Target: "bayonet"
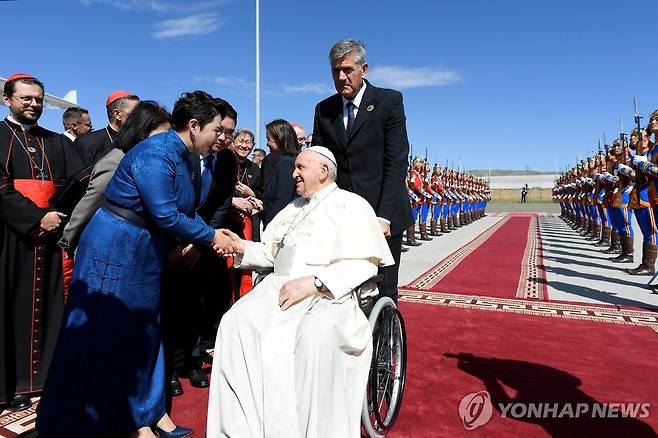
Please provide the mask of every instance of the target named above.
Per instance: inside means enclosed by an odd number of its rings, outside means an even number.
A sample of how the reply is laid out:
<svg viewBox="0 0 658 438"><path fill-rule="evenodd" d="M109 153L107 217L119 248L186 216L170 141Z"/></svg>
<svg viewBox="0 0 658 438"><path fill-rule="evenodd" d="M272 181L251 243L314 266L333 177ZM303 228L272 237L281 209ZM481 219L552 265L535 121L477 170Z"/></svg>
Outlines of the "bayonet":
<svg viewBox="0 0 658 438"><path fill-rule="evenodd" d="M633 97L634 115L634 120L636 125L637 131L638 142L635 151L636 155L644 155L644 148L642 132L641 127L641 122L642 117L639 115L638 110L637 100L636 96Z"/></svg>
<svg viewBox="0 0 658 438"><path fill-rule="evenodd" d="M636 96L633 97L634 113L634 120L636 124L638 131L640 131L641 127L640 121L642 118L639 114L638 109L637 100Z"/></svg>

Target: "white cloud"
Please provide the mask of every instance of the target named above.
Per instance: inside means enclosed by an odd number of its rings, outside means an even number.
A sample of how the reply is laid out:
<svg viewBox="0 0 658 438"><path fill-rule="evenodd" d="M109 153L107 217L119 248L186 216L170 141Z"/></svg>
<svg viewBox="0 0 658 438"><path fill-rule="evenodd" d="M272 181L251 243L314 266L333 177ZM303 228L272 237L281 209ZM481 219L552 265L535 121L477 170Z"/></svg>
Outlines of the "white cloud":
<svg viewBox="0 0 658 438"><path fill-rule="evenodd" d="M80 0L82 4L88 6L94 4L104 4L126 10L146 10L160 12L164 12L169 9L169 5L161 1L155 0Z"/></svg>
<svg viewBox="0 0 658 438"><path fill-rule="evenodd" d="M432 87L448 85L462 81L460 77L455 71L437 68L427 67L409 68L398 66L382 66L369 69L367 77L372 80L374 84L378 86L389 87L397 89L402 89L420 87Z"/></svg>
<svg viewBox="0 0 658 438"><path fill-rule="evenodd" d="M309 93L320 94L335 93L335 89L328 86L324 83L307 83L309 84L293 85L285 85L282 90L286 93Z"/></svg>
<svg viewBox="0 0 658 438"><path fill-rule="evenodd" d="M202 76L198 76L194 78L195 82L209 82L221 85L232 86L245 87L253 87L254 85L253 83L249 82L242 78L235 78L222 76L206 77Z"/></svg>
<svg viewBox="0 0 658 438"><path fill-rule="evenodd" d="M202 35L211 33L219 29L223 23L219 18L218 13L209 13L207 14L199 14L181 18L164 20L159 22L154 25L154 30L151 35L156 39L175 38L192 35Z"/></svg>
<svg viewBox="0 0 658 438"><path fill-rule="evenodd" d="M161 12L176 11L184 9L189 13L200 12L223 4L226 0L208 0L193 2L175 2L159 0L80 0L81 4L87 6L95 4L102 4L107 5L121 9L130 11L137 10L142 10L154 12Z"/></svg>

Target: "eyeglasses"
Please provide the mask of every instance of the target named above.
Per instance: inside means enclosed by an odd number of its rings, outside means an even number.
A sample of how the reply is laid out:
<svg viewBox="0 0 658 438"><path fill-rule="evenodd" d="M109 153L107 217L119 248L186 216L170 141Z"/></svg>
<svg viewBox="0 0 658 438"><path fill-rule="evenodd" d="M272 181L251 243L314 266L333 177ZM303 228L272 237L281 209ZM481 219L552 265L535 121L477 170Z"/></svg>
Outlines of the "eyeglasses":
<svg viewBox="0 0 658 438"><path fill-rule="evenodd" d="M304 137L298 137L297 140L298 138L298 143L301 145L306 144L306 138Z"/></svg>
<svg viewBox="0 0 658 438"><path fill-rule="evenodd" d="M234 138L234 130L230 129L224 129L226 128L219 127L217 131L217 138L219 138L223 133L224 135L226 140L233 140Z"/></svg>
<svg viewBox="0 0 658 438"><path fill-rule="evenodd" d="M38 105L43 105L44 103L44 99L43 97L23 96L11 96L17 98L22 104L27 105L31 104L33 101Z"/></svg>
<svg viewBox="0 0 658 438"><path fill-rule="evenodd" d="M86 126L89 128L93 127L92 126L92 122L85 123L81 122L73 122L73 124L81 125Z"/></svg>
<svg viewBox="0 0 658 438"><path fill-rule="evenodd" d="M243 138L236 139L235 142L237 144L241 144L252 145L253 143L253 141L249 138L241 137Z"/></svg>

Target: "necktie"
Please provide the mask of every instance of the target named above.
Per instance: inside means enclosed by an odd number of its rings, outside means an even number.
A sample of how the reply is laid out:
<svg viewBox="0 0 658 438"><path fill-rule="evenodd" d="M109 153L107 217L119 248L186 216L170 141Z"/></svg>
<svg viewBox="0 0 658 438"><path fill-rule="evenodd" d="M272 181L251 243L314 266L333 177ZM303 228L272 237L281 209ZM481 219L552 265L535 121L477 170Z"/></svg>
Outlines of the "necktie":
<svg viewBox="0 0 658 438"><path fill-rule="evenodd" d="M215 156L211 154L203 158L204 162L204 168L201 177L201 184L200 203L203 203L206 199L208 195L211 186L212 180L212 174Z"/></svg>
<svg viewBox="0 0 658 438"><path fill-rule="evenodd" d="M347 112L347 121L346 132L348 136L350 135L354 122L354 110L356 106L355 106L353 102L349 102L346 104Z"/></svg>

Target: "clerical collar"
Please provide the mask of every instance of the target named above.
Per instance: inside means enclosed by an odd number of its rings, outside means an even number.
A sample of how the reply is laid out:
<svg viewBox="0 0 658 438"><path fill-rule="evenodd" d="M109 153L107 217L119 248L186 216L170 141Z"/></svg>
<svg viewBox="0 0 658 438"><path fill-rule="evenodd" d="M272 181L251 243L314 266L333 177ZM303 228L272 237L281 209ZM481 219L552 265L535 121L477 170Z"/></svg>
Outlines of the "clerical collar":
<svg viewBox="0 0 658 438"><path fill-rule="evenodd" d="M335 190L337 188L337 184L333 181L332 183L316 192L308 198L309 202L318 202L322 200Z"/></svg>
<svg viewBox="0 0 658 438"><path fill-rule="evenodd" d="M17 127L21 127L23 131L27 131L32 128L38 125L36 124L24 124L17 121L12 115L8 115L6 119L6 120L12 124Z"/></svg>
<svg viewBox="0 0 658 438"><path fill-rule="evenodd" d="M349 100L342 96L343 106L344 107L346 106L348 102L352 102L358 110L360 106L365 90L367 86L367 84L364 80L362 87L361 88L356 95L352 100Z"/></svg>

